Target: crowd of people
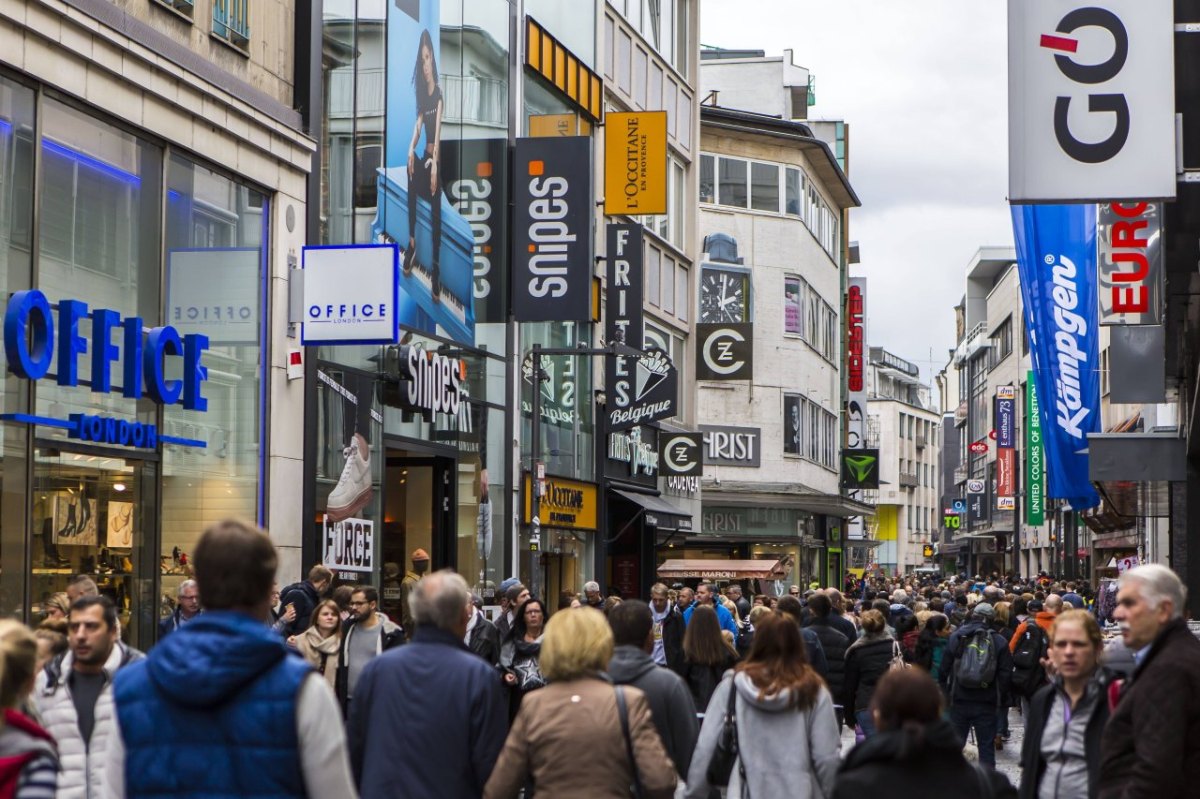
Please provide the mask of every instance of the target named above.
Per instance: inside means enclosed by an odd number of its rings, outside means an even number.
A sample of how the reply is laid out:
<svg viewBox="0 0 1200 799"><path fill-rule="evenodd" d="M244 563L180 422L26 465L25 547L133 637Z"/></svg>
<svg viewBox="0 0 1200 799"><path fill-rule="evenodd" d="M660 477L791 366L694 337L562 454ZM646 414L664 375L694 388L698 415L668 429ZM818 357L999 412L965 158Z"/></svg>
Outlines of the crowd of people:
<svg viewBox="0 0 1200 799"><path fill-rule="evenodd" d="M195 578L179 585L177 609L159 624L159 641L146 655L124 644L115 605L83 577L46 603L46 619L36 632L14 621L0 622L0 795L28 799L114 797L567 797L821 797L956 795L1057 799L1189 796L1200 780L1200 644L1183 618L1187 592L1168 568L1147 564L1123 574L1109 613L1120 634L1107 645L1089 587L1048 579L848 579L841 589L792 586L785 596L743 595L743 585L649 586L646 600L603 595L597 582L559 598L553 611L514 577L499 585L499 614L490 619L462 576L447 570L429 572L429 556L418 550L402 585L401 624L379 610L379 594L372 585L339 585L325 566L313 566L305 580L278 590L276 551L263 530L228 520L206 530L193 555ZM1019 786L993 768L1012 713L1021 713L1025 729ZM842 728L854 731L854 747L842 746Z"/></svg>

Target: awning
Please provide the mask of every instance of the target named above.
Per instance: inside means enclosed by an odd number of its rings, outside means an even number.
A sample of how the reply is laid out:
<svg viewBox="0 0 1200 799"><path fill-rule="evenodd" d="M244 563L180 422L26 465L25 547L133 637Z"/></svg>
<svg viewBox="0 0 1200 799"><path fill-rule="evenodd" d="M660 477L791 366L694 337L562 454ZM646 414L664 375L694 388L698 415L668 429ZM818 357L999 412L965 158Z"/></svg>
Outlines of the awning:
<svg viewBox="0 0 1200 799"><path fill-rule="evenodd" d="M1098 538L1094 541L1092 546L1095 549L1132 550L1136 550L1138 546L1138 535L1131 536L1122 536L1104 539Z"/></svg>
<svg viewBox="0 0 1200 799"><path fill-rule="evenodd" d="M674 530L684 532L691 532L693 528L692 516L676 505L655 495L644 494L616 489L612 489L614 493L642 508L644 512L644 520L647 525L666 530Z"/></svg>
<svg viewBox="0 0 1200 799"><path fill-rule="evenodd" d="M780 560L728 560L706 559L677 559L667 560L658 567L657 573L660 578L713 580L714 579L763 579L778 580L785 579L791 571L790 559L785 558Z"/></svg>
<svg viewBox="0 0 1200 799"><path fill-rule="evenodd" d="M784 507L797 508L815 514L847 518L858 516L873 516L877 513L875 505L862 502L847 496L819 493L794 484L745 482L724 480L720 485L706 481L703 485L703 499L706 504L751 507Z"/></svg>

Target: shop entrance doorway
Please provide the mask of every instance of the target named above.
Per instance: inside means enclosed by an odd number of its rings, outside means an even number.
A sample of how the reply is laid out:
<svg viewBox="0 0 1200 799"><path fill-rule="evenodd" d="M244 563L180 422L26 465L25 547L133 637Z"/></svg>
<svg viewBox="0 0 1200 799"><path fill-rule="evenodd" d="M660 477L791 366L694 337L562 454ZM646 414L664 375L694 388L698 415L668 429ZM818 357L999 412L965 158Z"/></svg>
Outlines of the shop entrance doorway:
<svg viewBox="0 0 1200 799"><path fill-rule="evenodd" d="M383 483L383 531L380 540L381 574L380 609L411 634L411 619L407 619L407 603L403 601L402 585L405 575L413 569L412 555L419 549L429 556L428 572L442 568L456 568L454 540L454 496L456 477L455 459L388 447ZM471 582L471 575L463 575Z"/></svg>

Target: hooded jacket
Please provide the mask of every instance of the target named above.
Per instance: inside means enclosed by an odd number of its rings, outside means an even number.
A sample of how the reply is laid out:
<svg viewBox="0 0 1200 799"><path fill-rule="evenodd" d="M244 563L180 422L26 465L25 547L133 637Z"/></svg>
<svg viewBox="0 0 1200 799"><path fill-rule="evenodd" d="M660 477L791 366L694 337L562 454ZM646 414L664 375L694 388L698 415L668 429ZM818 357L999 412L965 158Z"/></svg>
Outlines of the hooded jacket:
<svg viewBox="0 0 1200 799"><path fill-rule="evenodd" d="M641 690L649 703L652 719L665 747L681 778L686 778L699 730L694 703L689 689L682 679L671 670L657 665L649 655L639 648L623 645L615 648L609 667L609 674L615 684L631 685Z"/></svg>
<svg viewBox="0 0 1200 799"><path fill-rule="evenodd" d="M338 657L335 687L336 694L345 712L349 698L349 659L347 654L350 650L350 640L353 635L376 634L372 631L364 632L358 629L360 619L355 617L347 620L343 627ZM381 613L376 613L378 624L376 628L379 639L375 649L376 655L405 643L404 630Z"/></svg>
<svg viewBox="0 0 1200 799"><path fill-rule="evenodd" d="M832 698L823 684L813 705L803 711L792 707L790 691L760 698L759 691L744 673L726 675L716 689L702 728L690 768L686 794L687 799L708 799L710 788L706 774L721 730L730 691L736 690L735 713L739 743L738 765L733 768L726 796L733 797L743 796L741 772L745 772L749 797L829 797L832 793L839 760L839 736Z"/></svg>
<svg viewBox="0 0 1200 799"><path fill-rule="evenodd" d="M1004 775L992 769L978 769L964 758L957 734L948 721L940 720L926 726L879 732L855 747L847 756L838 773L833 799L862 799L875 796L904 797L939 796L990 796L994 799L1016 799L1017 793ZM981 790L980 780L989 779L990 795Z"/></svg>
<svg viewBox="0 0 1200 799"><path fill-rule="evenodd" d="M94 725L90 741L84 741L79 728L79 721L71 691L69 678L74 666L74 655L70 651L50 661L37 676L32 698L45 728L57 741L61 768L57 795L58 799L75 799L98 796L103 780L107 749L113 729L113 679L119 670L145 658L142 653L117 641L103 667L106 683L96 701L94 712Z"/></svg>
<svg viewBox="0 0 1200 799"><path fill-rule="evenodd" d="M305 784L300 767L296 709L301 684L313 670L303 659L293 654L269 627L248 615L232 611L209 611L181 628L155 647L148 657L121 670L114 681L114 694L124 750L126 796L132 799L173 797L305 797Z"/></svg>
<svg viewBox="0 0 1200 799"><path fill-rule="evenodd" d="M310 581L305 580L300 582L291 584L284 588L280 595L280 607L285 609L288 604L293 604L296 614L295 619L285 627L282 633L285 637L300 634L310 626L312 613L321 598L319 593Z"/></svg>

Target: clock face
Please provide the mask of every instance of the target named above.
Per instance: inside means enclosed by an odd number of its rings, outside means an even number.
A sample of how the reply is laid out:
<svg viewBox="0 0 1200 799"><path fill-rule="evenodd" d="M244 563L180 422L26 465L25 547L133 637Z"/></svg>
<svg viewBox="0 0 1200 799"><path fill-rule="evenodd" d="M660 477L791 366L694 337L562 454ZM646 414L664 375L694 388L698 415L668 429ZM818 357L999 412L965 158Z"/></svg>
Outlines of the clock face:
<svg viewBox="0 0 1200 799"><path fill-rule="evenodd" d="M745 273L703 268L700 289L700 321L706 323L732 323L749 321L748 297L749 293L749 278Z"/></svg>

